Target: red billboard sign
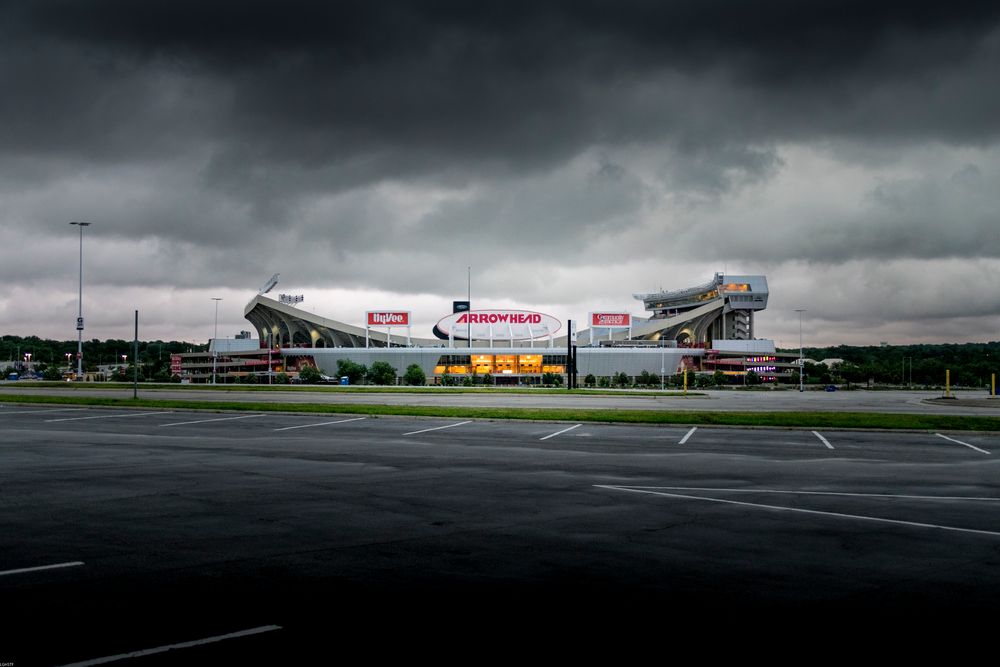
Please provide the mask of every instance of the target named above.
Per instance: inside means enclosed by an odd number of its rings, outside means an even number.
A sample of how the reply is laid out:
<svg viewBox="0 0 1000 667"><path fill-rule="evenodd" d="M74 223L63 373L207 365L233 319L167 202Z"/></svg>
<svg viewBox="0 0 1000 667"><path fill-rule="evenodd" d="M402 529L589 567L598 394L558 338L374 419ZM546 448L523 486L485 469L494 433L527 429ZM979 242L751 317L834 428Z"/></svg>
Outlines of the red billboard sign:
<svg viewBox="0 0 1000 667"><path fill-rule="evenodd" d="M367 326L382 326L386 327L403 326L410 326L410 311L367 311Z"/></svg>
<svg viewBox="0 0 1000 667"><path fill-rule="evenodd" d="M618 327L627 328L631 326L631 315L628 313L603 313L595 312L591 314L591 326L604 328L611 327Z"/></svg>
<svg viewBox="0 0 1000 667"><path fill-rule="evenodd" d="M507 310L476 310L457 312L440 320L435 327L435 334L443 338L469 339L492 340L498 339L527 340L550 336L560 329L561 323L556 319L546 314L529 311Z"/></svg>

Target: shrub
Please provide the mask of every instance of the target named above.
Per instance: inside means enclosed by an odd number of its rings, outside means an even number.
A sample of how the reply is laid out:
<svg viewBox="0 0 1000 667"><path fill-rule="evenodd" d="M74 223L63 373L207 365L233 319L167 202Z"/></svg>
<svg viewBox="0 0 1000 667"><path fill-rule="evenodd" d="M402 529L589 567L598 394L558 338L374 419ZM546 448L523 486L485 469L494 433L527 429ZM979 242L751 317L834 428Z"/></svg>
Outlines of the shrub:
<svg viewBox="0 0 1000 667"><path fill-rule="evenodd" d="M405 384L413 386L421 386L426 384L426 376L420 365L415 363L408 366L403 377Z"/></svg>
<svg viewBox="0 0 1000 667"><path fill-rule="evenodd" d="M374 384L383 385L392 385L396 384L396 368L386 362L378 361L373 363L368 371L368 377Z"/></svg>

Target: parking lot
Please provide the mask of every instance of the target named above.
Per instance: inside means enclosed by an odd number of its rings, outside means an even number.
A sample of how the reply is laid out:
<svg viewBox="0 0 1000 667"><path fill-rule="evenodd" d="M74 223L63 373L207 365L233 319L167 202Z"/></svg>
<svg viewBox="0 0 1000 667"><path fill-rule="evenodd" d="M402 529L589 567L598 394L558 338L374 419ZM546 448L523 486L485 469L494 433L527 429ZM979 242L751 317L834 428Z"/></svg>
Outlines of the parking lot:
<svg viewBox="0 0 1000 667"><path fill-rule="evenodd" d="M140 664L247 661L287 663L291 655L373 630L401 633L460 628L467 634L493 636L513 623L538 624L556 614L589 622L683 622L704 613L795 618L853 614L851 618L935 614L975 620L1000 611L1000 434L741 429L341 416L5 406L0 407L0 532L0 596L7 635L0 641L0 660L26 664L68 664L147 651Z"/></svg>

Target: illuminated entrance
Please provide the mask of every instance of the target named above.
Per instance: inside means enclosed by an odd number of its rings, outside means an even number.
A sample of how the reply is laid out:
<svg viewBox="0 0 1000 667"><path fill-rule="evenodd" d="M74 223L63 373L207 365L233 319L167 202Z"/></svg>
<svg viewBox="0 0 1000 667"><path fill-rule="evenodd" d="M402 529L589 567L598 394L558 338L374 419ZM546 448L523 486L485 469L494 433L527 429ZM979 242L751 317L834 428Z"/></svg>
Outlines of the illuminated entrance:
<svg viewBox="0 0 1000 667"><path fill-rule="evenodd" d="M434 371L435 376L448 375L493 375L500 383L502 378L512 378L539 377L544 373L565 374L566 355L532 354L475 354L471 355L444 355L439 359Z"/></svg>

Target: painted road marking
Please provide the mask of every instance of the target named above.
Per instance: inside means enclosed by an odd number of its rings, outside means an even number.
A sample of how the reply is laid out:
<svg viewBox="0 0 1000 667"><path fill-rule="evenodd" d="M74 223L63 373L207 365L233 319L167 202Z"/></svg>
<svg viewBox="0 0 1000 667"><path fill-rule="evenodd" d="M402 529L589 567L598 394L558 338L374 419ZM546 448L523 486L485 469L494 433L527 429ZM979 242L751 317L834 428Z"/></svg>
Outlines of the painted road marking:
<svg viewBox="0 0 1000 667"><path fill-rule="evenodd" d="M721 492L735 493L805 495L857 497L866 498L888 498L930 500L1000 502L1000 497L958 496L949 496L902 494L859 493L845 492L834 492L794 490L739 488L697 487L669 486L632 486L627 488L640 489Z"/></svg>
<svg viewBox="0 0 1000 667"><path fill-rule="evenodd" d="M837 518L884 523L911 527L935 529L1000 537L1000 532L908 521L863 515L858 515L790 507L768 505L764 504L674 493L608 485L594 485L599 488L683 499L695 500L777 511L799 513L832 517Z"/></svg>
<svg viewBox="0 0 1000 667"><path fill-rule="evenodd" d="M46 423L97 419L116 418L133 417L166 414L170 414L170 412L156 411L158 412L136 413L117 414L109 415L103 415L83 417L78 417L54 419L49 419L45 420Z"/></svg>
<svg viewBox="0 0 1000 667"><path fill-rule="evenodd" d="M55 569L85 565L80 561L74 561L42 566L14 569L12 570L0 571L0 576L17 574Z"/></svg>
<svg viewBox="0 0 1000 667"><path fill-rule="evenodd" d="M583 425L581 424L577 424L572 426L551 434L543 437L538 440L543 441L556 436L567 432L575 429Z"/></svg>
<svg viewBox="0 0 1000 667"><path fill-rule="evenodd" d="M355 418L311 424L300 425L280 428L274 429L274 431L282 431L305 428L306 428L351 422L367 419L364 417L358 417L360 418Z"/></svg>
<svg viewBox="0 0 1000 667"><path fill-rule="evenodd" d="M960 444L987 455L991 454L991 452L980 448L965 442L943 435L939 433L936 433L937 436L955 443Z"/></svg>
<svg viewBox="0 0 1000 667"><path fill-rule="evenodd" d="M191 641L167 645L154 648L92 659L66 665L62 667L87 667L122 660L142 657L174 650L214 643L230 639L245 637L281 629L281 626L273 625L267 625L222 635Z"/></svg>
<svg viewBox="0 0 1000 667"><path fill-rule="evenodd" d="M813 434L829 449L833 450L834 448L826 438L817 431L812 431Z"/></svg>
<svg viewBox="0 0 1000 667"><path fill-rule="evenodd" d="M163 424L162 426L166 427L184 425L188 425L224 421L244 419L262 417L266 415L262 414L254 414L252 415L244 415L233 417L218 418L175 423Z"/></svg>
<svg viewBox="0 0 1000 667"><path fill-rule="evenodd" d="M693 434L694 434L698 427L692 427L681 439L678 444L682 445L686 443Z"/></svg>
<svg viewBox="0 0 1000 667"><path fill-rule="evenodd" d="M430 428L406 433L402 434L405 436L423 433L426 432L445 429L451 428L459 426L466 424L471 423L471 420L461 422L438 427Z"/></svg>
<svg viewBox="0 0 1000 667"><path fill-rule="evenodd" d="M0 410L0 415L30 414L37 414L55 412L78 411L84 410L88 408L68 408L64 409L53 409L37 410L15 411Z"/></svg>

